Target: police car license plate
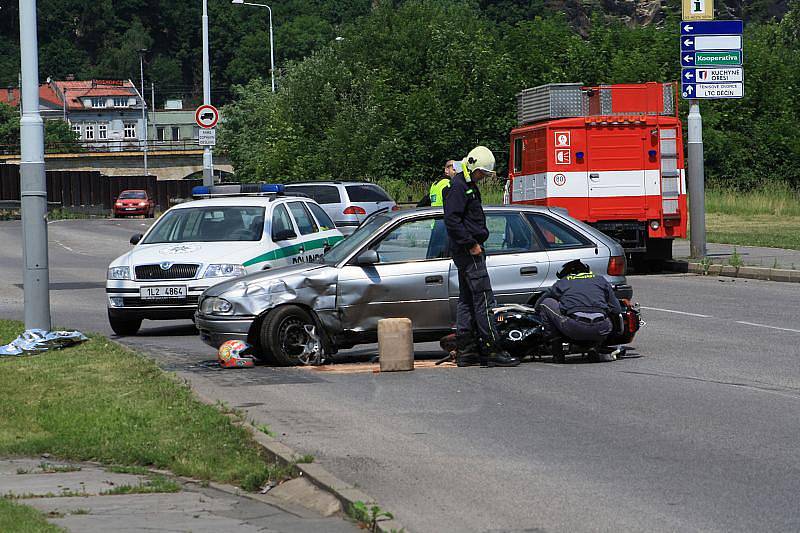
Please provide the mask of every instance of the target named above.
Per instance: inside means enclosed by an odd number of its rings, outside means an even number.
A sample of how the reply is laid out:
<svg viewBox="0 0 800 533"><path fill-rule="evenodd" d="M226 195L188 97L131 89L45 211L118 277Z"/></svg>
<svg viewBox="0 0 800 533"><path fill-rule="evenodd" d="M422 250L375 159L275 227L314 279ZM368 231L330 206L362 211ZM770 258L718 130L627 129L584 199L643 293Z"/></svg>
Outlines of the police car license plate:
<svg viewBox="0 0 800 533"><path fill-rule="evenodd" d="M187 289L185 285L180 286L158 286L140 287L140 299L145 300L174 299L186 299L187 295Z"/></svg>

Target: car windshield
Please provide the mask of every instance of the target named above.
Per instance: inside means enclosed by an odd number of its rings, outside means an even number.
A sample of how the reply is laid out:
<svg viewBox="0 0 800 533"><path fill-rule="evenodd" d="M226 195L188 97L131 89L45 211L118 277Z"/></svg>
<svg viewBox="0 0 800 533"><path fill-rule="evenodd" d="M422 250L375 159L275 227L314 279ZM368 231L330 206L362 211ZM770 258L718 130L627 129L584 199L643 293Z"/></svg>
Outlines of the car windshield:
<svg viewBox="0 0 800 533"><path fill-rule="evenodd" d="M195 242L246 241L259 241L263 233L265 208L258 207L206 206L201 207L173 209L161 217L142 243L149 244Z"/></svg>
<svg viewBox="0 0 800 533"><path fill-rule="evenodd" d="M335 265L344 259L354 251L365 244L374 235L378 228L390 220L391 216L381 215L376 215L369 219L363 224L351 235L335 244L329 251L324 254L320 260L323 264L330 265Z"/></svg>
<svg viewBox="0 0 800 533"><path fill-rule="evenodd" d="M119 199L145 199L147 194L143 191L125 191L120 194Z"/></svg>

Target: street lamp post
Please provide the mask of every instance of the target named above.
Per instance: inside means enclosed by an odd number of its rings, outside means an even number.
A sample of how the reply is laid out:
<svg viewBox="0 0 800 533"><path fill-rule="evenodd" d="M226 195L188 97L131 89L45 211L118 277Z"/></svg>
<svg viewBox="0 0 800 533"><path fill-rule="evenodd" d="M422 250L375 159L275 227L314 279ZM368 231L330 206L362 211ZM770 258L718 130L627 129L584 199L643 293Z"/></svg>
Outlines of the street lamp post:
<svg viewBox="0 0 800 533"><path fill-rule="evenodd" d="M39 110L38 48L36 0L19 0L20 49L21 55L21 105L20 134L21 140L20 187L23 245L24 320L26 329L51 330L49 287L48 242L46 218L47 214L47 198L44 153L44 125Z"/></svg>
<svg viewBox="0 0 800 533"><path fill-rule="evenodd" d="M208 16L207 9L207 0L202 0L202 29L203 51L203 101L204 105L211 105L210 75L209 52ZM205 146L203 156L203 184L206 186L213 186L214 182L213 173L213 154L210 146Z"/></svg>
<svg viewBox="0 0 800 533"><path fill-rule="evenodd" d="M145 49L139 49L140 65L141 87L140 97L142 108L142 119L144 131L144 143L143 147L144 169L144 175L148 176L148 143L147 139L148 131L148 126L146 112L146 103L144 95L143 57L143 55L148 51Z"/></svg>
<svg viewBox="0 0 800 533"><path fill-rule="evenodd" d="M274 51L273 30L272 13L270 5L247 2L243 0L232 0L233 4L249 5L251 6L266 7L269 11L269 28L270 40L271 80L271 84L272 92L275 93L275 77L274 73L275 69L274 64Z"/></svg>

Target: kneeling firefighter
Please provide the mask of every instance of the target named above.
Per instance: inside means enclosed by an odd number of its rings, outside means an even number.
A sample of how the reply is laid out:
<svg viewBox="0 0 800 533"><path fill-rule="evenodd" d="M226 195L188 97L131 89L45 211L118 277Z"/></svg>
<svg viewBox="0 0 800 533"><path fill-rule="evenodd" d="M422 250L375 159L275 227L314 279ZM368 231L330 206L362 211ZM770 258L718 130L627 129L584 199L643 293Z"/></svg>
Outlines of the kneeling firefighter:
<svg viewBox="0 0 800 533"><path fill-rule="evenodd" d="M493 174L495 163L494 155L487 147L478 146L458 165L461 170L452 177L449 189L444 195L444 219L452 258L458 270L459 298L457 309L457 347L456 362L458 366L468 366L480 364L484 366L516 366L520 361L499 348L499 336L495 327L492 311L495 301L487 269L485 252L482 246L489 236L477 182Z"/></svg>
<svg viewBox="0 0 800 533"><path fill-rule="evenodd" d="M573 260L563 265L562 269L556 274L559 280L546 291L538 300L535 307L545 326L547 336L552 339L560 335L571 341L594 343L602 342L613 331L612 317L617 317L622 311L619 301L614 293L612 285L602 276L597 276L591 272L590 267L579 260Z"/></svg>

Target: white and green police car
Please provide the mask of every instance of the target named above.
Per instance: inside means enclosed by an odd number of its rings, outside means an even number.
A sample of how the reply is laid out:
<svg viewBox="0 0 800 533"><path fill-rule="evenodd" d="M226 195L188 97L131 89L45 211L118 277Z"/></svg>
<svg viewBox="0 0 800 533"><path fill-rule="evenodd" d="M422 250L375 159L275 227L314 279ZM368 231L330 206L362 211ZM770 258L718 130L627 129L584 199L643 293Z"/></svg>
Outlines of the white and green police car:
<svg viewBox="0 0 800 533"><path fill-rule="evenodd" d="M192 319L200 294L214 284L249 273L281 266L314 261L343 237L324 210L313 199L297 196L285 196L278 193L267 195L211 197L176 205L163 214L144 235L138 234L131 238L133 249L109 264L106 287L109 323L117 335L134 335L139 329L143 320Z"/></svg>

